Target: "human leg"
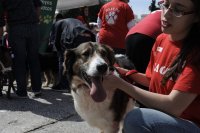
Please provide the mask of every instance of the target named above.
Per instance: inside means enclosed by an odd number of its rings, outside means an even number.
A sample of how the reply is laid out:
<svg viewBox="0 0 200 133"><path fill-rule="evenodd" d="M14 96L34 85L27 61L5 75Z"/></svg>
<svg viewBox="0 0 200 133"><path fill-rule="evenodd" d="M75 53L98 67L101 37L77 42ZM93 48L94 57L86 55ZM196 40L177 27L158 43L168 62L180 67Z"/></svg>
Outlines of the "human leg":
<svg viewBox="0 0 200 133"><path fill-rule="evenodd" d="M27 96L27 92L26 89L27 85L26 80L27 71L26 73L27 68L26 59L26 41L25 36L21 33L24 33L24 28L20 26L13 26L9 28L9 43L12 49L13 55L14 55L13 60L13 68L15 77L17 84L17 92L16 90L17 95L22 96Z"/></svg>
<svg viewBox="0 0 200 133"><path fill-rule="evenodd" d="M39 32L38 25L36 24L31 24L26 28L29 30L27 42L27 50L28 60L28 64L30 69L31 81L32 90L33 92L37 92L41 91L41 72L40 68L39 53L39 45L40 47L39 40Z"/></svg>
<svg viewBox="0 0 200 133"><path fill-rule="evenodd" d="M59 70L58 75L58 84L52 87L53 90L61 91L65 91L69 92L70 89L69 88L67 79L65 75L63 75L63 71L64 67L63 69L64 55L64 51L60 50L59 52L58 50L58 66Z"/></svg>
<svg viewBox="0 0 200 133"><path fill-rule="evenodd" d="M60 85L61 87L66 89L67 87L67 81L64 75L63 76L63 71L64 67L63 69L64 55L64 51L61 51L60 55L59 64L59 73Z"/></svg>
<svg viewBox="0 0 200 133"><path fill-rule="evenodd" d="M127 133L159 133L198 133L200 132L200 128L192 122L178 118L174 117L159 111L153 109L141 108L137 108L128 113L125 118L124 125L124 132Z"/></svg>

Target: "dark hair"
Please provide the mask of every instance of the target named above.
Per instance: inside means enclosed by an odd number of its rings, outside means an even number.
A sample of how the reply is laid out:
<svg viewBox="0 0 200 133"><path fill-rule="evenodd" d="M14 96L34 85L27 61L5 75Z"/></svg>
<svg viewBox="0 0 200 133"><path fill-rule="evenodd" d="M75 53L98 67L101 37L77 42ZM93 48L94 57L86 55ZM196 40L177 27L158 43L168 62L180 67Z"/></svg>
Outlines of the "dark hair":
<svg viewBox="0 0 200 133"><path fill-rule="evenodd" d="M60 13L59 12L56 16L55 20L56 18L56 22L57 21L64 18L62 14Z"/></svg>
<svg viewBox="0 0 200 133"><path fill-rule="evenodd" d="M198 16L199 21L193 24L193 25L185 39L183 40L183 44L181 48L180 52L173 62L170 66L170 69L165 73L161 82L162 85L166 85L166 83L171 76L174 81L175 81L180 73L181 73L185 65L185 63L190 64L199 70L200 70L200 0L191 0L194 6L194 10L196 15L197 18Z"/></svg>
<svg viewBox="0 0 200 133"><path fill-rule="evenodd" d="M86 9L88 9L88 14L89 12L89 7L85 6L84 7L80 7L81 16L83 17L83 20L85 24L86 24L89 29L91 29L90 25L89 24L89 19L88 21L89 17L88 19L89 15L88 17L89 14L86 15L85 12Z"/></svg>

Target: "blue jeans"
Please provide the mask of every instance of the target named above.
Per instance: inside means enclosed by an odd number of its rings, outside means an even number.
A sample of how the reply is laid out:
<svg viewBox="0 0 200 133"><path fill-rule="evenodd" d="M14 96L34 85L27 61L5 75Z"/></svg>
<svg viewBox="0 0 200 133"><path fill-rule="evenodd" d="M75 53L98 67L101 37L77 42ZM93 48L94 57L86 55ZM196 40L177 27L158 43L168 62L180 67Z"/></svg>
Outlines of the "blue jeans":
<svg viewBox="0 0 200 133"><path fill-rule="evenodd" d="M153 109L143 108L137 108L133 110L126 115L124 123L124 132L127 133L200 133L200 129L197 125L190 121L174 117L159 111Z"/></svg>

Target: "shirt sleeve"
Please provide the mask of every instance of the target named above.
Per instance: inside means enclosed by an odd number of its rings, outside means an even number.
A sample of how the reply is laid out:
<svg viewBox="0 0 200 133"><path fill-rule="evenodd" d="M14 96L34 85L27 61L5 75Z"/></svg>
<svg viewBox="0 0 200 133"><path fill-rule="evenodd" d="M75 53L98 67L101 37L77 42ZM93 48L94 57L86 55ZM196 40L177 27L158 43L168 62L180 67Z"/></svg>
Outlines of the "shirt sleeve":
<svg viewBox="0 0 200 133"><path fill-rule="evenodd" d="M173 89L182 91L187 92L200 94L200 70L199 70L193 66L189 65L186 65L182 72L179 76L175 84Z"/></svg>

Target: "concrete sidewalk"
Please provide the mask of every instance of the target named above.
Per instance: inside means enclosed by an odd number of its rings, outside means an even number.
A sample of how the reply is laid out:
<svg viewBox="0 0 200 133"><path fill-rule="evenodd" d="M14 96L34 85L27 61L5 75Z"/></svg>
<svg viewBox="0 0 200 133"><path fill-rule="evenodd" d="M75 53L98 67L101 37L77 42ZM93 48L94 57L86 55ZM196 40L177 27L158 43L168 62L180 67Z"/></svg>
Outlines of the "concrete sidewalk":
<svg viewBox="0 0 200 133"><path fill-rule="evenodd" d="M0 133L97 133L100 132L96 129L92 128L84 121L78 116L74 109L73 102L73 98L72 100L71 94L60 92L55 92L48 88L44 88L42 92L43 95L39 98L34 98L24 99L14 98L10 100L5 97L7 96L0 97Z"/></svg>

